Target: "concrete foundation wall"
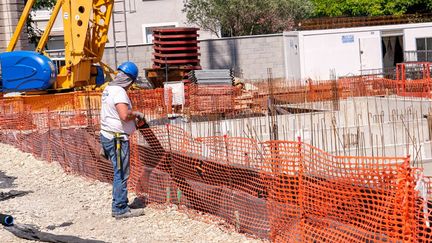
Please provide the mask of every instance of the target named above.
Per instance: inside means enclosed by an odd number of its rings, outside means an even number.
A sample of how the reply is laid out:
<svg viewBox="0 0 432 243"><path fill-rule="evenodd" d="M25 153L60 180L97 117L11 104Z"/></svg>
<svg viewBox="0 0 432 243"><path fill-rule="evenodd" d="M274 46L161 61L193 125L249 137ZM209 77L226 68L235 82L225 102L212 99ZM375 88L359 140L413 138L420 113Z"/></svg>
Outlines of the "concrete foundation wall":
<svg viewBox="0 0 432 243"><path fill-rule="evenodd" d="M272 68L272 77L277 78L285 77L285 69L283 43L283 38L281 33L274 35L268 35L248 37L230 38L201 41L201 64L204 69L218 69L231 68L236 72L237 76L249 79L265 79L268 77L267 72L267 68Z"/></svg>
<svg viewBox="0 0 432 243"><path fill-rule="evenodd" d="M271 68L273 78L281 78L285 77L285 69L283 43L283 38L281 33L275 35L268 35L248 37L230 38L207 40L202 40L200 44L201 62L202 69L233 69L237 76L249 79L267 79L267 68ZM153 47L150 43L145 45L135 45L129 47L130 60L136 62L141 70L152 66L152 55ZM104 54L104 61L111 66L115 66L114 48L107 48ZM123 62L126 58L125 48L118 48L118 63ZM144 76L143 70L139 75Z"/></svg>
<svg viewBox="0 0 432 243"><path fill-rule="evenodd" d="M302 108L320 109L317 105L321 106L322 112L280 115L276 117L278 139L283 140L296 141L299 136L303 142L310 144L327 152L337 155L360 156L396 156L403 157L410 155L413 162L418 163L424 160L432 160L431 136L428 121L424 116L429 114L430 102L422 99L393 97L359 97L340 101L340 111L325 110L325 106L318 103L305 104ZM179 123L175 125L181 126L195 137L219 136L226 135L233 137L243 137L254 138L260 141L268 141L270 137L270 117L265 116L207 122ZM430 173L432 176L432 166Z"/></svg>

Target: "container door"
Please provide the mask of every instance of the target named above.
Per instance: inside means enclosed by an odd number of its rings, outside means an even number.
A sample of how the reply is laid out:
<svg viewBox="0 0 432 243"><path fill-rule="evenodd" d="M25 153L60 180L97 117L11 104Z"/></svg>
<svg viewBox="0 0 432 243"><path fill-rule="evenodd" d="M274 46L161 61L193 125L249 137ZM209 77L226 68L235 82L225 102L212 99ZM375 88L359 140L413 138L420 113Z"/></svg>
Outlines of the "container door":
<svg viewBox="0 0 432 243"><path fill-rule="evenodd" d="M300 56L299 37L297 36L284 36L284 41L285 63L285 75L286 79L294 85L298 85L302 77L301 76L301 67Z"/></svg>
<svg viewBox="0 0 432 243"><path fill-rule="evenodd" d="M359 40L360 62L360 67L361 71L368 70L381 69L382 67L382 57L381 42L380 37L374 37L370 38L360 38Z"/></svg>

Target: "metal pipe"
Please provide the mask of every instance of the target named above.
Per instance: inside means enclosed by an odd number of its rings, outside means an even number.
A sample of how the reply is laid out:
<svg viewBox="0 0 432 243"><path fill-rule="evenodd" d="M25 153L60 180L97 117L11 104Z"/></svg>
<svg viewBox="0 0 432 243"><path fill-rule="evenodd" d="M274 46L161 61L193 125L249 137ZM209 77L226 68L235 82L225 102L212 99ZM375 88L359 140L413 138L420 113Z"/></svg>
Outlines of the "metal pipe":
<svg viewBox="0 0 432 243"><path fill-rule="evenodd" d="M14 221L12 216L11 215L3 214L0 213L0 223L5 226L11 226L13 225L13 221Z"/></svg>
<svg viewBox="0 0 432 243"><path fill-rule="evenodd" d="M112 26L113 30L113 36L114 52L114 57L115 67L118 67L118 63L117 46L116 30L115 25L115 14L113 10L112 14L112 18L113 22Z"/></svg>
<svg viewBox="0 0 432 243"><path fill-rule="evenodd" d="M127 2L123 1L123 16L125 31L124 29L125 39L126 55L127 62L128 61L130 61L129 51L128 36L127 20L126 15L126 3Z"/></svg>

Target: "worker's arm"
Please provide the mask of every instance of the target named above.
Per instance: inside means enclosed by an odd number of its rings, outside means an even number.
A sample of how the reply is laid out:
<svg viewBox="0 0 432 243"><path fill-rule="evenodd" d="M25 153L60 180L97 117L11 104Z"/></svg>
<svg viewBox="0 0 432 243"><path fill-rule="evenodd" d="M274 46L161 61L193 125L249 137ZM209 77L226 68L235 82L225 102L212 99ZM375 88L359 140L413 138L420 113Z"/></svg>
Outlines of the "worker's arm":
<svg viewBox="0 0 432 243"><path fill-rule="evenodd" d="M135 119L136 117L136 116L132 114L132 111L128 109L128 105L124 103L119 103L115 105L116 107L116 109L119 115L119 118L124 122L130 121Z"/></svg>
<svg viewBox="0 0 432 243"><path fill-rule="evenodd" d="M128 104L123 103L120 103L116 104L116 109L119 115L120 119L124 122L137 119L138 121L145 122L145 118L143 113L136 111L132 111L128 109ZM140 123L136 125L139 126Z"/></svg>

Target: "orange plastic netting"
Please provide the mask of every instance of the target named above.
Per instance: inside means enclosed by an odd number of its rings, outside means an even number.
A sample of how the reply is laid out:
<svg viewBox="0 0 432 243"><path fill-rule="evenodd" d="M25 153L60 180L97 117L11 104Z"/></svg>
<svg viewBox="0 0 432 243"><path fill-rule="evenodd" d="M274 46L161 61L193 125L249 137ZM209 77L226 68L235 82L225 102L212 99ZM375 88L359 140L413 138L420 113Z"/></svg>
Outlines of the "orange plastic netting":
<svg viewBox="0 0 432 243"><path fill-rule="evenodd" d="M334 156L300 141L270 141L260 142L254 139L223 136L196 138L179 127L164 122L147 129L138 131L131 138L131 174L128 187L139 195L145 195L150 202L179 204L179 209L187 208L219 216L235 226L238 231L279 242L430 242L432 238L430 223L432 206L428 199L431 189L431 178L421 176L421 170L410 167L410 158L382 157L362 157ZM112 168L110 163L99 156L99 106L97 93L75 93L69 101L65 99L61 109L33 109L22 99L4 99L0 101L0 142L10 144L43 160L59 162L66 171L110 183L112 179ZM163 91L131 91L131 99L137 109L151 112L153 119L166 117L167 108Z"/></svg>

